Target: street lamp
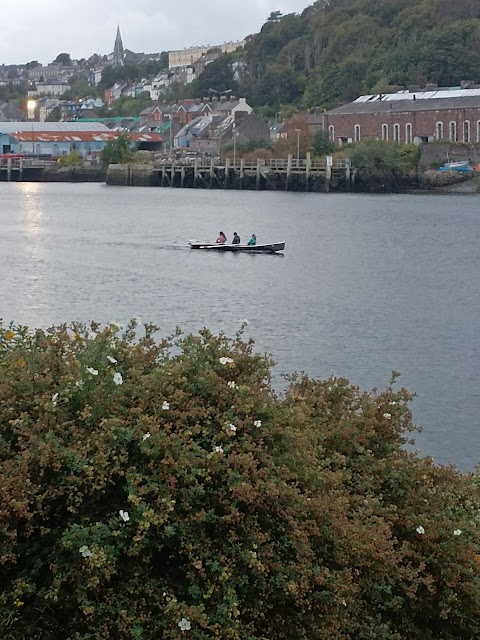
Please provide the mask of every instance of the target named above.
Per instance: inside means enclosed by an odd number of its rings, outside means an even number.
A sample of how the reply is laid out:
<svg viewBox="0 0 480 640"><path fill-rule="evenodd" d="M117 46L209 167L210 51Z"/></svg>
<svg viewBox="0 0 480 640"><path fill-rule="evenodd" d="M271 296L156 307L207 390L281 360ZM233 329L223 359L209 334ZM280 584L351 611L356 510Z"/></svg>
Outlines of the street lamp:
<svg viewBox="0 0 480 640"><path fill-rule="evenodd" d="M297 167L299 167L300 161L300 134L301 130L299 129L295 129L295 131L297 134Z"/></svg>
<svg viewBox="0 0 480 640"><path fill-rule="evenodd" d="M36 154L35 153L34 140L34 126L35 112L37 104L38 103L34 100L32 99L27 101L27 117L32 120L32 155Z"/></svg>

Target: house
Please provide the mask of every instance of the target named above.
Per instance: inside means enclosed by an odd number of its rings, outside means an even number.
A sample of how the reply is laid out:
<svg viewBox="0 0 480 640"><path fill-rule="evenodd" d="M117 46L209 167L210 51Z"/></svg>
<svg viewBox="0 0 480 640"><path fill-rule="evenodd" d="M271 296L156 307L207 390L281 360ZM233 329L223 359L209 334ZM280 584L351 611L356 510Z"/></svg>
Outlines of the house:
<svg viewBox="0 0 480 640"><path fill-rule="evenodd" d="M119 99L122 95L122 94L128 87L127 83L117 83L105 91L104 99L106 104L110 106L113 102Z"/></svg>
<svg viewBox="0 0 480 640"><path fill-rule="evenodd" d="M372 138L399 143L418 143L442 140L453 142L480 143L480 86L464 80L459 87L447 88L439 88L435 85L428 85L423 89L415 85L393 93L361 96L355 101L324 113L322 128L330 133L330 137L336 144L340 144Z"/></svg>
<svg viewBox="0 0 480 640"><path fill-rule="evenodd" d="M25 115L22 109L19 108L16 103L12 100L0 100L0 121L14 121L22 119Z"/></svg>
<svg viewBox="0 0 480 640"><path fill-rule="evenodd" d="M221 96L220 99L214 97L211 102L210 105L214 114L226 116L241 112L245 112L249 114L253 113L253 108L248 105L245 98L238 98L234 96L228 98L225 96Z"/></svg>
<svg viewBox="0 0 480 640"><path fill-rule="evenodd" d="M66 82L61 80L55 80L46 80L42 82L37 82L36 87L36 95L41 96L60 96L66 93L71 89L70 85Z"/></svg>

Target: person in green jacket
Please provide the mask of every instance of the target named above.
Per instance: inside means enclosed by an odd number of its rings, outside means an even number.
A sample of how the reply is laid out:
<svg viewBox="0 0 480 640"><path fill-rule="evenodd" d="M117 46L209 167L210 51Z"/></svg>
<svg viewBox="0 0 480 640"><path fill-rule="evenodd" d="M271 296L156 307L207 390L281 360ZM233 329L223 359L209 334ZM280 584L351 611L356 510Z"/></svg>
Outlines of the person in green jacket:
<svg viewBox="0 0 480 640"><path fill-rule="evenodd" d="M256 235L254 234L253 233L248 243L248 246L256 246Z"/></svg>

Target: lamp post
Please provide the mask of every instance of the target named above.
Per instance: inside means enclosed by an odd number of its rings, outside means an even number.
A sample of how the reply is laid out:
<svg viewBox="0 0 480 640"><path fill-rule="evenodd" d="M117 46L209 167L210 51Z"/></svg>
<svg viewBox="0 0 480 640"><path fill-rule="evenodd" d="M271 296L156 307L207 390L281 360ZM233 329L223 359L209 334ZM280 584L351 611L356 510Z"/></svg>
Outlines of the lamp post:
<svg viewBox="0 0 480 640"><path fill-rule="evenodd" d="M295 131L297 134L297 168L299 167L300 161L300 134L301 130L299 129L295 129Z"/></svg>
<svg viewBox="0 0 480 640"><path fill-rule="evenodd" d="M35 112L37 104L38 103L34 100L32 99L27 101L27 115L29 119L32 119L32 155L36 154L35 153L34 140L34 126Z"/></svg>

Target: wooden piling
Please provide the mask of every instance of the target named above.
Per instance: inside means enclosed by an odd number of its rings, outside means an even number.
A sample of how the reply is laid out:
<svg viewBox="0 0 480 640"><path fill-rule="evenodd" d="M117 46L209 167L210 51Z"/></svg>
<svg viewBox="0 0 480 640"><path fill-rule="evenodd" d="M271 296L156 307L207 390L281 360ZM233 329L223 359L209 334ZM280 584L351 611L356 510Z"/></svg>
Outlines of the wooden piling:
<svg viewBox="0 0 480 640"><path fill-rule="evenodd" d="M311 153L307 151L306 158L306 191L309 191L309 184L311 169Z"/></svg>

